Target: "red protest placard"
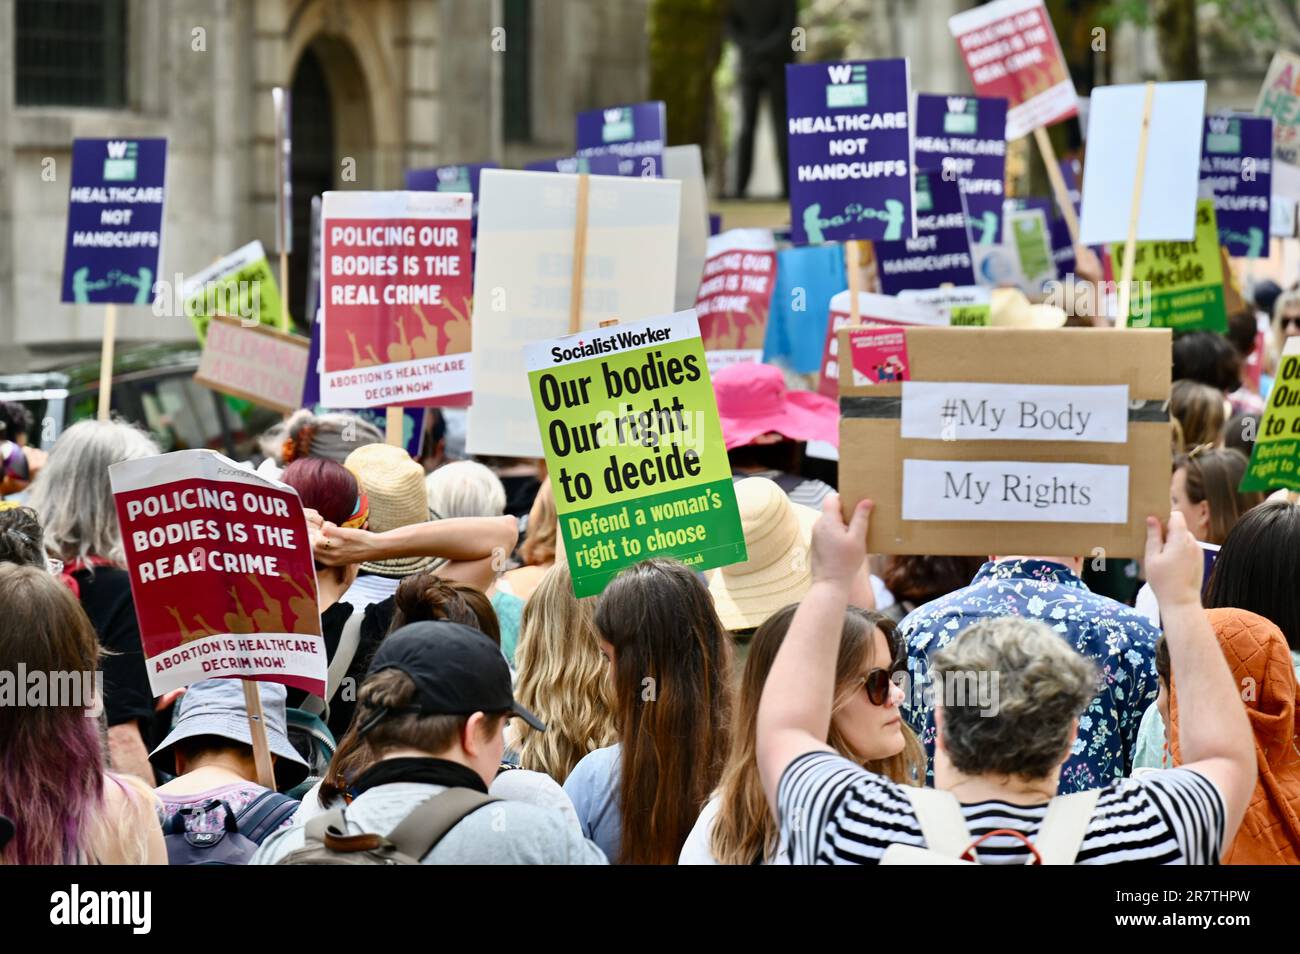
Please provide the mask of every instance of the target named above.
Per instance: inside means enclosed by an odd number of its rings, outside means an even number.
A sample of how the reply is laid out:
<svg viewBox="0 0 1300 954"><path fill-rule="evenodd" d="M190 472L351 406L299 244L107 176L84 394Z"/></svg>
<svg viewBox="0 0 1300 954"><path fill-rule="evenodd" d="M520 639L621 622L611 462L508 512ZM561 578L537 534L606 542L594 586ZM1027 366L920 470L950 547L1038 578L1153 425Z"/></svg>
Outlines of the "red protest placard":
<svg viewBox="0 0 1300 954"><path fill-rule="evenodd" d="M472 196L468 193L402 192L326 192L322 201L322 343L321 402L333 407L422 406L464 403L463 398L470 390L470 314L472 306L471 241Z"/></svg>
<svg viewBox="0 0 1300 954"><path fill-rule="evenodd" d="M1077 115L1077 96L1048 13L1042 0L999 0L956 14L949 19L949 29L956 40L970 75L977 96L1006 98L1009 102L1006 133L1007 140L1021 138L1035 129Z"/></svg>
<svg viewBox="0 0 1300 954"><path fill-rule="evenodd" d="M206 678L231 677L283 683L316 694L324 693L327 663L320 625L315 572L302 505L290 487L252 473L212 450L187 450L113 465L109 470L151 689L158 695Z"/></svg>
<svg viewBox="0 0 1300 954"><path fill-rule="evenodd" d="M736 229L709 237L706 260L695 306L710 372L734 363L761 360L771 299L776 276L776 251L772 232L764 229Z"/></svg>
<svg viewBox="0 0 1300 954"><path fill-rule="evenodd" d="M854 386L860 386L907 381L910 374L905 332L901 329L886 329L863 328L850 330L848 339Z"/></svg>

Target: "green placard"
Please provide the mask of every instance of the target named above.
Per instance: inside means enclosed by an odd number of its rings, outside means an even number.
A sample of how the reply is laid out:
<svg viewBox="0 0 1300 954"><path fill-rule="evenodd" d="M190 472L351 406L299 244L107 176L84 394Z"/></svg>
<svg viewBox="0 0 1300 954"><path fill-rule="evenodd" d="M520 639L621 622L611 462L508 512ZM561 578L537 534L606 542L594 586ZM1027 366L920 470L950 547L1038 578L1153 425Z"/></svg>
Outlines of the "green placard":
<svg viewBox="0 0 1300 954"><path fill-rule="evenodd" d="M1177 330L1206 330L1225 332L1227 327L1222 265L1213 199L1201 199L1197 203L1195 239L1191 242L1150 241L1137 243L1133 276L1135 286L1130 298L1129 325L1133 327L1168 327ZM1124 245L1120 243L1110 246L1112 261L1123 262Z"/></svg>
<svg viewBox="0 0 1300 954"><path fill-rule="evenodd" d="M533 343L524 349L529 383L553 489L563 542L577 597L597 595L619 570L647 558L672 557L699 571L747 559L726 450L695 313L685 313Z"/></svg>
<svg viewBox="0 0 1300 954"><path fill-rule="evenodd" d="M1021 212L1008 213L1009 227L1019 259L1022 273L1029 280L1055 277L1055 268L1051 253L1051 246L1045 216L1032 210Z"/></svg>
<svg viewBox="0 0 1300 954"><path fill-rule="evenodd" d="M1300 338L1293 337L1289 341L1279 363L1278 373L1270 392L1268 405L1260 422L1249 464L1240 488L1244 492L1281 489L1300 490Z"/></svg>
<svg viewBox="0 0 1300 954"><path fill-rule="evenodd" d="M275 277L260 242L254 242L225 257L206 270L190 277L184 292L184 311L193 324L200 344L205 343L207 326L212 315L219 314L246 320L256 317L258 324L286 332L290 330L290 317L284 310Z"/></svg>

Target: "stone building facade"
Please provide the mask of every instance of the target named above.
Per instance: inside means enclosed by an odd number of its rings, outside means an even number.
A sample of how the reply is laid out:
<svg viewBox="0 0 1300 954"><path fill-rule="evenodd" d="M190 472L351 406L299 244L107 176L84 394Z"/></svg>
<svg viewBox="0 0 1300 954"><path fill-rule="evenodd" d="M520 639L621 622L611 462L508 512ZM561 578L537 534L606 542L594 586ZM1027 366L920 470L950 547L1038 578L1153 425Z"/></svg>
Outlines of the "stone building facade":
<svg viewBox="0 0 1300 954"><path fill-rule="evenodd" d="M512 167L526 160L573 153L573 115L580 110L645 98L647 85L645 23L647 0L498 0L0 0L0 370L23 370L51 351L92 348L102 333L103 307L59 303L72 139L79 137L166 137L169 141L167 201L159 279L193 272L256 237L271 251L275 242L276 154L271 90L278 85L292 89L294 227L289 306L299 318L306 283L311 195L327 189L401 189L405 170L442 163L495 160ZM144 307L119 308L119 339L193 339L185 318L157 317Z"/></svg>

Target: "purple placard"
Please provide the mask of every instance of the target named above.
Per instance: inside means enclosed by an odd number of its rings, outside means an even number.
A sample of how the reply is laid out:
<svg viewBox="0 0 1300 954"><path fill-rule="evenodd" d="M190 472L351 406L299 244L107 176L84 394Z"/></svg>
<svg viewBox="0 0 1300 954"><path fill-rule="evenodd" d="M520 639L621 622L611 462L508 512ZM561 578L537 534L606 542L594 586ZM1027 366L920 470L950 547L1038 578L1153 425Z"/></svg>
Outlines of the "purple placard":
<svg viewBox="0 0 1300 954"><path fill-rule="evenodd" d="M946 283L964 286L975 285L975 280L964 200L957 181L943 178L939 170L928 170L916 173L916 238L893 241L875 241L874 246L882 291L889 296L904 290L936 288Z"/></svg>
<svg viewBox="0 0 1300 954"><path fill-rule="evenodd" d="M1212 193L1214 198L1219 240L1230 256L1253 258L1265 256L1269 253L1272 137L1273 118L1221 115L1206 116L1200 170L1202 194Z"/></svg>
<svg viewBox="0 0 1300 954"><path fill-rule="evenodd" d="M663 177L662 156L666 139L666 110L662 100L582 112L578 114L576 128L577 156L587 158L606 155L619 156L619 174L625 176Z"/></svg>
<svg viewBox="0 0 1300 954"><path fill-rule="evenodd" d="M500 168L499 163L493 162L456 165L448 165L419 169L407 170L405 174L405 186L408 191L426 191L471 193L473 197L471 231L476 234L479 193L479 181L482 170Z"/></svg>
<svg viewBox="0 0 1300 954"><path fill-rule="evenodd" d="M1049 220L1049 236L1052 248L1052 254L1056 267L1058 276L1063 277L1074 273L1077 262L1076 256L1066 220L1062 216Z"/></svg>
<svg viewBox="0 0 1300 954"><path fill-rule="evenodd" d="M1006 157L1005 127L1008 104L1006 99L952 95L918 94L916 110L915 164L918 169L939 169L949 176L955 175L961 187L969 215L968 225L972 244L996 245L1000 240Z"/></svg>
<svg viewBox="0 0 1300 954"><path fill-rule="evenodd" d="M798 245L855 239L900 240L914 235L909 110L909 67L906 58L868 61L845 61L786 66L790 203L793 241Z"/></svg>
<svg viewBox="0 0 1300 954"><path fill-rule="evenodd" d="M1069 198L1075 209L1076 215L1080 213L1081 207L1081 167L1078 158L1067 157L1059 160L1058 164L1064 181Z"/></svg>
<svg viewBox="0 0 1300 954"><path fill-rule="evenodd" d="M710 236L717 235L722 231L721 225L722 221L722 217L720 213L709 213L709 232Z"/></svg>
<svg viewBox="0 0 1300 954"><path fill-rule="evenodd" d="M597 155L599 156L582 157L572 156L531 162L524 164L524 171L530 171L575 174L583 173L615 176L619 175L620 158L614 155Z"/></svg>
<svg viewBox="0 0 1300 954"><path fill-rule="evenodd" d="M164 208L167 140L162 138L140 139L74 139L61 301L72 303L150 304L157 279Z"/></svg>

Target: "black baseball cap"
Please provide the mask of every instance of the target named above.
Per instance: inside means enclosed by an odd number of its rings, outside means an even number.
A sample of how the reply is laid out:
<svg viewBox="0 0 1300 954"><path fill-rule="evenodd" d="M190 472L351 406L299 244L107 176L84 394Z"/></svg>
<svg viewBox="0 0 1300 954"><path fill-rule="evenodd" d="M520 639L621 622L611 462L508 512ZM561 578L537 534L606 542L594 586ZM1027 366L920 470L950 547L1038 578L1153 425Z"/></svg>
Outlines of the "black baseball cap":
<svg viewBox="0 0 1300 954"><path fill-rule="evenodd" d="M426 715L468 715L480 711L487 713L509 712L519 716L535 729L545 731L544 722L514 699L509 667L499 648L486 635L464 624L440 620L414 622L401 627L384 640L372 659L367 676L393 668L413 679L416 691L412 705L401 710Z"/></svg>

